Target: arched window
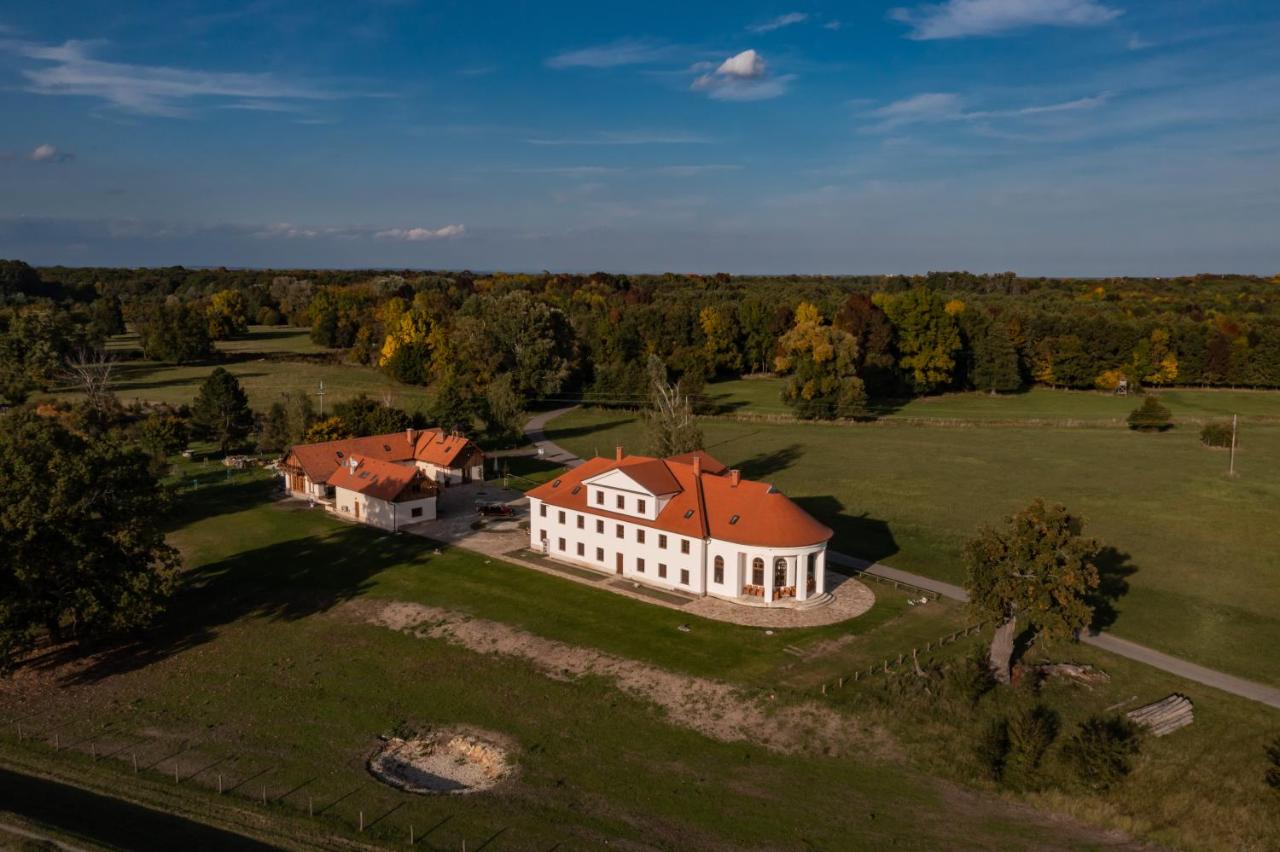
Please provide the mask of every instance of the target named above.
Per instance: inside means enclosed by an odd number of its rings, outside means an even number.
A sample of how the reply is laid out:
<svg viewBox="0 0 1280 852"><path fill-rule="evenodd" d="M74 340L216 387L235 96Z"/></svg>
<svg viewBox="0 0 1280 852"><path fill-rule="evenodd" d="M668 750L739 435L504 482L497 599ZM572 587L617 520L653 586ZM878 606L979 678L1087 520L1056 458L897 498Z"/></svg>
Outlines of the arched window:
<svg viewBox="0 0 1280 852"><path fill-rule="evenodd" d="M787 568L787 564L785 558L779 557L775 559L774 568L774 586L779 587L786 586Z"/></svg>
<svg viewBox="0 0 1280 852"><path fill-rule="evenodd" d="M717 555L714 560L713 567L713 581L718 584L723 584L724 580L724 561L722 556Z"/></svg>
<svg viewBox="0 0 1280 852"><path fill-rule="evenodd" d="M752 584L758 586L764 586L764 560L758 557L752 560Z"/></svg>

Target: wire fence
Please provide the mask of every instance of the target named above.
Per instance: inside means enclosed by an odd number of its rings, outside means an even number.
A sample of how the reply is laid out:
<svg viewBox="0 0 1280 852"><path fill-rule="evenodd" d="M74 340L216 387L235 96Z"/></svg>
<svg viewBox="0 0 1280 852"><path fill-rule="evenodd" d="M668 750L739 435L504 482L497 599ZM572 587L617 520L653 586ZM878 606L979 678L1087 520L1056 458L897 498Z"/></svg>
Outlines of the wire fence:
<svg viewBox="0 0 1280 852"><path fill-rule="evenodd" d="M820 694L825 695L843 688L848 684L854 684L871 679L878 674L887 674L907 663L914 665L922 658L926 659L931 655L963 638L979 633L988 622L983 622L964 627L927 642L922 646L913 647L908 652L900 653L896 657L886 657L866 667L821 683L819 687Z"/></svg>
<svg viewBox="0 0 1280 852"><path fill-rule="evenodd" d="M510 825L470 832L457 821L461 815L474 825L474 809L441 807L444 796L412 797L370 779L333 787L330 778L321 784L321 774L304 771L264 757L229 750L223 745L186 738L158 738L144 726L126 721L88 722L79 718L52 721L42 710L9 718L0 729L0 737L26 761L48 769L47 778L87 776L75 763L85 761L107 770L98 777L112 792L94 791L95 784L65 784L85 795L108 795L182 820L187 817L144 803L156 800L156 785L193 789L193 796L235 803L234 808L219 808L214 823L198 822L231 831L241 827L248 838L261 835L264 819L274 813L291 818L273 823L273 834L288 834L291 819L305 819L307 830L362 837L377 842L445 850L484 850L500 838L511 842Z"/></svg>

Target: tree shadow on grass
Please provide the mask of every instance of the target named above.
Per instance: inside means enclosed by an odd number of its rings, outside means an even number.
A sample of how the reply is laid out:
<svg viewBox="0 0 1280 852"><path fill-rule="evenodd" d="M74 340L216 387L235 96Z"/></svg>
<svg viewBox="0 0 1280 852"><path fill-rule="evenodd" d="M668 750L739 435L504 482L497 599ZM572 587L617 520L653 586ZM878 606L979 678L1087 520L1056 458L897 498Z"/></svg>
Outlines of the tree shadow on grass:
<svg viewBox="0 0 1280 852"><path fill-rule="evenodd" d="M749 479L763 479L775 473L788 469L793 465L804 455L803 448L798 444L793 444L768 453L761 453L743 461L740 465L740 469L744 478Z"/></svg>
<svg viewBox="0 0 1280 852"><path fill-rule="evenodd" d="M634 422L634 418L619 418L598 423L566 428L547 428L543 430L548 440L557 443L564 439L586 436L618 427L630 425Z"/></svg>
<svg viewBox="0 0 1280 852"><path fill-rule="evenodd" d="M285 541L237 554L190 571L157 624L142 637L107 648L66 676L65 681L74 684L93 683L111 675L136 670L213 640L221 627L246 619L262 619L290 622L325 612L368 591L373 576L386 569L411 560L423 559L427 551L422 539L406 535L390 535L352 525L321 535ZM38 664L52 669L74 659L77 651L69 651L67 658L56 655Z"/></svg>
<svg viewBox="0 0 1280 852"><path fill-rule="evenodd" d="M246 510L268 501L279 492L279 482L273 479L253 478L227 478L224 473L215 470L194 475L183 476L178 485L183 491L179 495L168 517L167 528L178 529L200 520L218 515Z"/></svg>
<svg viewBox="0 0 1280 852"><path fill-rule="evenodd" d="M1127 578L1139 570L1130 562L1130 555L1110 546L1104 546L1096 555L1094 560L1099 572L1100 586L1088 597L1088 602L1093 609L1093 618L1090 627L1090 632L1097 633L1113 625L1120 612L1117 606L1118 600L1128 593L1130 586Z"/></svg>
<svg viewBox="0 0 1280 852"><path fill-rule="evenodd" d="M794 502L833 530L832 548L846 554L876 562L896 554L899 549L888 522L870 517L865 512L860 515L845 514L845 505L838 499L830 496L792 498Z"/></svg>

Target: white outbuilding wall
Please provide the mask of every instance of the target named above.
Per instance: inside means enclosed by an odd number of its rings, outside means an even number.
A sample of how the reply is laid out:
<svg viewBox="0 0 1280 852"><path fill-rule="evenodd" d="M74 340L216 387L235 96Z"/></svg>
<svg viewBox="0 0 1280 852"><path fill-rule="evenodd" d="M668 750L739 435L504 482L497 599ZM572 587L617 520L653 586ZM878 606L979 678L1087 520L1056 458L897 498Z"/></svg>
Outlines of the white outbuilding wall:
<svg viewBox="0 0 1280 852"><path fill-rule="evenodd" d="M334 512L339 515L389 531L395 531L404 526L426 520L433 520L436 516L436 496L431 496L409 501L394 502L368 496L340 487L335 489Z"/></svg>

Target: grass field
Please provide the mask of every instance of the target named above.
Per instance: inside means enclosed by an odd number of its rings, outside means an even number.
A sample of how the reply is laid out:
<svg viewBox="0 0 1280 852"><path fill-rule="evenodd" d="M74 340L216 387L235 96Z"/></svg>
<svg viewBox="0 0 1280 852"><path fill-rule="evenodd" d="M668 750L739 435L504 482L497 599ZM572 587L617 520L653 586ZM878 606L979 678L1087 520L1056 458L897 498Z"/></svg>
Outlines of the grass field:
<svg viewBox="0 0 1280 852"><path fill-rule="evenodd" d="M1136 396L1119 397L1109 393L1032 388L1022 393L993 396L981 392L957 393L907 400L900 403L873 405L870 412L886 419L929 419L983 422L1026 421L1101 423L1120 423L1141 401ZM1225 419L1236 413L1246 421L1280 423L1280 391L1171 389L1158 392L1160 400L1170 408L1175 420L1191 423L1212 419ZM707 385L705 392L707 399L726 413L789 415L792 411L778 398L785 380L776 378L752 378L717 382Z"/></svg>
<svg viewBox="0 0 1280 852"><path fill-rule="evenodd" d="M751 477L773 482L836 531L835 548L954 583L964 578L959 549L980 523L994 522L1039 496L1059 501L1086 518L1089 533L1124 554L1121 582L1130 588L1115 604L1114 632L1179 656L1270 684L1280 684L1280 656L1266 650L1280 646L1280 525L1275 521L1280 494L1280 426L1251 424L1242 432L1236 480L1226 478L1226 454L1200 447L1196 430L1185 427L1147 436L1119 428L1098 428L924 426L886 423L849 426L752 423L710 418L702 423L708 451ZM633 418L616 412L577 410L554 420L547 431L552 440L581 455L619 443L639 451L645 445L641 428Z"/></svg>
<svg viewBox="0 0 1280 852"><path fill-rule="evenodd" d="M312 343L307 329L283 327L253 326L248 335L234 340L217 342L219 350L235 357L233 361L221 364L209 363L176 366L140 360L122 361L116 366L114 392L125 404L137 400L177 405L193 402L202 382L216 366L222 366L237 377L247 393L251 407L263 411L288 391L299 390L312 394L316 407L320 407L320 397L316 395L323 380L326 407L364 393L378 399L389 398L394 405L411 412L425 411L430 399L426 388L401 384L373 368L345 363L287 359L290 353L302 356L331 352ZM130 333L113 338L107 349L122 351L137 348L137 334Z"/></svg>
<svg viewBox="0 0 1280 852"><path fill-rule="evenodd" d="M260 481L244 478L201 489L189 498L176 540L196 573L166 624L145 646L105 656L48 691L29 687L22 698L0 692L6 718L27 717L27 746L19 746L6 724L0 746L29 764L67 766L82 783L119 788L140 796L178 771L188 811L213 817L215 775L221 772L243 808L297 815L311 799L326 830L353 835L363 810L369 841L404 844L412 823L431 848L454 849L500 838L494 848L581 848L619 840L670 848L880 847L910 836L925 846L944 847L956 831L973 847L1046 843L1059 831L988 799L962 810L948 802L946 789L907 767L864 756L856 760L781 754L745 742L724 744L665 722L661 713L597 678L569 682L548 678L526 664L372 626L346 611L344 601L385 597L423 601L692 672L712 673L757 684L794 659L780 652L784 639L755 630L697 620L690 634L675 629L689 617L456 550L432 557L427 542L339 524L319 512L254 505L264 492ZM402 722L419 727L463 723L500 731L520 743L518 779L490 794L460 798L415 798L378 785L367 776L362 763L378 736ZM913 616L890 594L883 607L852 630L874 630ZM805 820L817 789L839 797L842 807ZM65 750L57 755L31 739L58 731ZM133 784L126 756L138 753L143 781ZM92 761L83 753L91 742L117 759ZM812 642L843 632L829 627L795 637Z"/></svg>
<svg viewBox="0 0 1280 852"><path fill-rule="evenodd" d="M247 334L231 340L215 341L215 346L219 351L231 353L287 353L312 354L338 351L318 345L311 340L309 328L305 327L251 325ZM141 351L139 336L136 332L131 331L125 334L114 336L107 343L107 350L120 352Z"/></svg>
<svg viewBox="0 0 1280 852"><path fill-rule="evenodd" d="M1094 848L1105 838L932 779L921 770L956 778L969 753L941 713L936 726L915 727L851 686L829 698L853 729L870 722L889 726L914 757L780 753L749 742L723 743L671 723L660 709L621 691L606 677L562 681L510 656L476 653L443 641L414 637L367 623L352 606L385 600L414 601L521 628L528 633L682 672L743 685L745 701L775 699L779 711L816 683L941 635L964 623L960 608L944 603L914 609L889 588L876 584L877 604L869 614L841 626L775 633L703 620L455 549L435 554L425 540L345 525L315 510L264 502L267 487L259 473L213 479L182 499L173 537L192 573L161 627L143 642L59 671L28 670L0 690L0 761L220 825L247 824L283 845L331 834L387 845L406 843L410 825L425 848L581 848L630 843L662 848ZM1147 745L1138 773L1115 799L1041 797L1044 806L1181 845L1264 848L1280 827L1259 781L1262 740L1278 717L1271 711L1081 647L1067 654L1106 666L1116 678L1096 691L1067 696L1078 714L1139 695L1146 700L1180 689L1197 700L1197 724L1179 739ZM403 723L418 728L462 723L499 731L519 744L517 777L491 793L466 797L416 798L376 784L362 765L379 735ZM16 743L14 719L25 720L27 740ZM219 772L230 791L220 798L213 790ZM805 650L804 659L782 651L788 644ZM56 732L63 748L55 753L48 744ZM310 799L317 817L303 819ZM140 775L128 768L137 753Z"/></svg>

